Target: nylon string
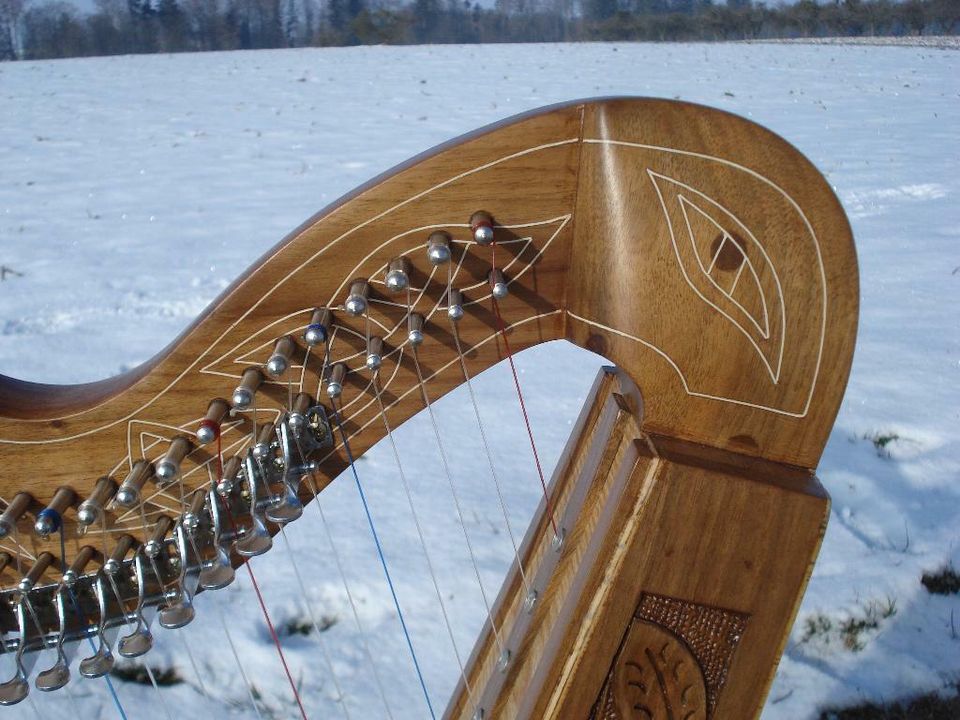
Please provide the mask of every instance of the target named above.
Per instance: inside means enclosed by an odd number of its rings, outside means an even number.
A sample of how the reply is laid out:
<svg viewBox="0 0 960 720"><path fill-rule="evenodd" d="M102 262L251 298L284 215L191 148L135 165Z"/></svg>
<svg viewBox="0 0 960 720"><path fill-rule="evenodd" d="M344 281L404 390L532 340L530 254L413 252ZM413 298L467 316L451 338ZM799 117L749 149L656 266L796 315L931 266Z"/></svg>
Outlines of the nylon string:
<svg viewBox="0 0 960 720"><path fill-rule="evenodd" d="M251 582L270 635L276 648L279 659L301 716L304 720L308 720L300 695L284 655L280 640L270 616L250 561L248 559L244 564ZM224 510L234 532L238 531L229 506L224 500ZM222 471L219 480L223 480ZM218 464L222 467L222 459ZM253 443L257 442L254 435Z"/></svg>
<svg viewBox="0 0 960 720"><path fill-rule="evenodd" d="M227 641L248 695L248 697L256 715L261 720L263 720L259 707L253 694L253 688L245 672L234 643L222 610L220 606L220 600L214 593L214 597L211 601L226 637Z"/></svg>
<svg viewBox="0 0 960 720"><path fill-rule="evenodd" d="M388 717L393 720L392 714L377 666L369 647L368 634L361 620L357 606L350 588L339 552L319 501L319 494L311 476L307 475L308 482L313 498L312 505L316 507L329 544L357 626L360 632L361 642L381 698Z"/></svg>
<svg viewBox="0 0 960 720"><path fill-rule="evenodd" d="M472 705L477 709L473 696L473 690L468 680L442 595L434 568L423 533L420 521L412 497L412 493L401 462L397 446L387 419L380 391L377 371L372 380L376 398L401 479L405 494L412 514L419 539L440 607L446 629L452 646L459 670Z"/></svg>
<svg viewBox="0 0 960 720"><path fill-rule="evenodd" d="M387 582L401 625L431 718L436 718L432 704L413 644L411 636L408 630L388 567L382 547L360 479L346 433L342 423L341 416L335 400L331 400L334 418L341 436L344 449L361 499L368 523Z"/></svg>
<svg viewBox="0 0 960 720"><path fill-rule="evenodd" d="M127 720L127 716L109 674L103 676L115 707L122 720ZM60 541L61 575L63 575L67 572L66 554L65 531L62 521L59 528ZM83 615L76 595L71 587L67 586L73 610L77 618L84 624L85 620ZM87 640L90 647L96 654L97 648L92 638L88 635ZM105 522L104 518L105 514L101 512L101 521Z"/></svg>
<svg viewBox="0 0 960 720"><path fill-rule="evenodd" d="M350 720L350 715L346 703L345 697L336 675L330 654L324 637L307 594L306 589L295 558L295 554L291 546L283 525L280 525L280 532L302 597L306 606L308 615L326 664L331 676L337 695L337 699L341 706L345 717Z"/></svg>
<svg viewBox="0 0 960 720"><path fill-rule="evenodd" d="M560 533L557 525L544 474L537 450L518 375L507 335L507 328L500 312L498 300L490 293L494 312L498 322L500 334L503 339L507 357L513 378L516 391L528 436L536 468L542 489L548 515L556 538L560 539ZM495 252L496 242L491 242L491 272L496 270L496 257Z"/></svg>
<svg viewBox="0 0 960 720"><path fill-rule="evenodd" d="M461 528L490 624L495 637L498 650L502 653L504 649L500 636L499 630L494 620L491 606L482 581L479 568L463 515L462 508L442 440L435 414L427 392L419 359L417 347L413 347L413 358L421 396L428 414L444 471L454 504L459 524ZM408 292L408 316L411 311L409 304L410 297Z"/></svg>
<svg viewBox="0 0 960 720"><path fill-rule="evenodd" d="M459 362L475 417L484 452L498 499L525 593L529 594L530 588L506 504L481 416L478 403L463 351L457 322L451 318L450 322ZM449 306L450 292L452 288L452 269L448 263L447 297Z"/></svg>

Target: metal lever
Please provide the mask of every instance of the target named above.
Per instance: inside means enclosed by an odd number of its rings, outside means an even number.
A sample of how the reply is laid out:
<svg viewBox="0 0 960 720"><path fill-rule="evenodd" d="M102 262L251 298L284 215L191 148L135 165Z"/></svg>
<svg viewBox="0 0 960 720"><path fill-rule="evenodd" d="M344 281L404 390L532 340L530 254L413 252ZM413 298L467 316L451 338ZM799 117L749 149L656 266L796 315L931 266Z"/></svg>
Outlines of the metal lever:
<svg viewBox="0 0 960 720"><path fill-rule="evenodd" d="M59 624L55 648L57 653L57 660L53 666L39 673L35 680L35 685L38 690L47 692L57 690L65 686L70 681L69 661L64 651L64 643L67 626L67 612L65 595L64 591L66 586L62 583L55 596L55 602Z"/></svg>
<svg viewBox="0 0 960 720"><path fill-rule="evenodd" d="M30 653L25 661L24 656L29 638L28 623L28 614L35 619L36 613L31 604L30 594L54 558L48 551L39 556L34 564L18 585L21 594L16 607L18 626L20 636L15 659L16 670L13 678L0 684L0 705L10 706L20 702L29 694L29 685L28 678L39 653ZM44 639L41 627L37 623L37 630L42 645Z"/></svg>
<svg viewBox="0 0 960 720"><path fill-rule="evenodd" d="M141 656L148 652L153 646L153 637L147 621L144 616L144 604L146 593L146 575L143 552L139 551L134 558L134 572L137 583L137 605L133 613L136 626L131 633L121 638L118 644L118 653L125 658L133 658ZM114 583L114 590L122 606L122 599L117 588Z"/></svg>
<svg viewBox="0 0 960 720"><path fill-rule="evenodd" d="M182 518L175 530L176 547L180 558L180 568L177 580L178 592L159 612L159 624L166 629L176 629L184 626L191 622L195 616L190 585L196 588L196 571L188 573L188 568L195 567L200 561L200 557L196 558L196 562L191 562L189 554L189 545L184 525Z"/></svg>
<svg viewBox="0 0 960 720"><path fill-rule="evenodd" d="M268 520L278 524L285 524L299 518L303 511L303 505L298 496L298 490L302 476L305 472L302 467L304 461L299 451L296 447L296 439L290 423L291 414L287 413L282 420L279 426L280 443L283 455L283 473L281 479L283 486L283 492L278 503L268 508L265 513Z"/></svg>
<svg viewBox="0 0 960 720"><path fill-rule="evenodd" d="M268 496L267 478L263 476L260 465L252 450L248 450L244 463L244 472L248 486L252 524L236 542L236 549L239 554L245 557L257 556L266 552L272 547L272 540L261 513L260 502Z"/></svg>
<svg viewBox="0 0 960 720"><path fill-rule="evenodd" d="M81 548L71 565L64 573L54 598L59 624L55 647L57 654L57 660L53 666L39 673L35 681L35 686L42 691L52 691L60 689L70 681L69 664L76 651L76 646L71 644L70 656L65 652L64 645L68 631L85 631L88 625L86 619L82 614L75 589L78 589L79 580L94 554L94 548L88 545Z"/></svg>
<svg viewBox="0 0 960 720"><path fill-rule="evenodd" d="M216 554L212 562L204 565L199 576L199 583L202 588L211 590L224 588L234 581L235 573L230 560L229 543L223 541L224 532L222 527L223 511L220 504L222 501L227 508L225 512L229 512L229 497L220 498L216 490L210 490L209 495L213 534L213 544Z"/></svg>
<svg viewBox="0 0 960 720"><path fill-rule="evenodd" d="M21 597L16 608L18 627L20 637L15 658L16 671L13 678L0 684L0 705L9 706L19 703L29 694L29 684L27 679L36 661L37 653L30 653L25 663L24 656L28 635L27 609L25 605L28 601L26 591Z"/></svg>
<svg viewBox="0 0 960 720"><path fill-rule="evenodd" d="M97 574L93 588L97 600L100 616L100 621L96 630L98 641L98 647L92 656L82 659L79 665L79 671L82 676L88 678L96 678L106 675L114 666L114 657L111 651L111 644L106 635L106 629L108 617L108 608L106 590L103 570Z"/></svg>

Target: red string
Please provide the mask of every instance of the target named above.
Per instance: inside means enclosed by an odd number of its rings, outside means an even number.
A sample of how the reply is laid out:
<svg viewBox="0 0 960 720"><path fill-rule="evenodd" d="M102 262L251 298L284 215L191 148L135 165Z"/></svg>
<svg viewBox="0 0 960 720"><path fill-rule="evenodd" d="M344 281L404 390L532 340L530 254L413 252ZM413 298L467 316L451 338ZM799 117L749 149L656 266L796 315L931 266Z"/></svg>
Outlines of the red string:
<svg viewBox="0 0 960 720"><path fill-rule="evenodd" d="M517 394L539 477L548 514L555 536L559 537L559 533L538 453L536 447L518 376L506 332L506 325L501 315L496 297L491 295L494 310L504 342L508 361L510 366ZM491 242L491 273L496 270L496 263L495 252L496 242Z"/></svg>
<svg viewBox="0 0 960 720"><path fill-rule="evenodd" d="M270 617L264 600L250 563L249 560L243 564L247 570L264 617L282 665L303 720L308 720L305 710L283 652L279 638ZM223 468L221 443L219 433L217 438L218 472L218 480L223 481ZM233 531L238 532L229 505L225 500L226 514L230 521Z"/></svg>

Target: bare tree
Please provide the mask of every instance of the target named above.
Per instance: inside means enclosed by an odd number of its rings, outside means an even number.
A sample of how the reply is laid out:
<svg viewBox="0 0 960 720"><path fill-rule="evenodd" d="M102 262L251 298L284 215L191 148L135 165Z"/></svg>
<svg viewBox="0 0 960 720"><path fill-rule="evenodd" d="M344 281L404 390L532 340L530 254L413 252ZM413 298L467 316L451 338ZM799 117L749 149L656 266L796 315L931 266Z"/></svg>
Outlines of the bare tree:
<svg viewBox="0 0 960 720"><path fill-rule="evenodd" d="M15 60L22 56L22 47L20 33L20 26L26 0L0 0L0 60Z"/></svg>

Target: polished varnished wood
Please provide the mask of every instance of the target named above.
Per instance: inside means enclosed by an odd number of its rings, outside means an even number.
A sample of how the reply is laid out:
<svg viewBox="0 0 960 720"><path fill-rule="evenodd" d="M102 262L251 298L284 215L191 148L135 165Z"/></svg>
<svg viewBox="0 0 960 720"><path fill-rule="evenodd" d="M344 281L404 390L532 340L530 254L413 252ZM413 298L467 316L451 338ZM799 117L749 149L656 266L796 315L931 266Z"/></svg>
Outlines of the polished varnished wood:
<svg viewBox="0 0 960 720"><path fill-rule="evenodd" d="M567 104L522 116L447 144L381 176L312 218L251 267L183 335L141 369L98 384L59 388L0 378L0 499L29 491L36 511L66 484L83 500L103 476L120 482L135 461L160 459L177 436L193 433L214 398L229 397L246 368L262 366L284 335L295 339L290 379L265 381L255 407L228 418L221 441L227 458L247 448L253 423L275 419L292 392L324 397L324 356L306 349L301 336L316 307L333 309L335 325L329 360L347 364L342 411L353 451L360 455L385 433L364 361L367 321L341 312L352 282L370 280L370 327L384 340L383 397L392 427L424 409L407 335L406 298L389 294L382 280L391 260L406 256L410 269L412 310L424 316L426 340L418 352L431 401L464 382L443 300L447 269L434 270L426 260L427 237L441 230L452 236L453 286L464 292L466 314L457 326L472 375L506 357L497 310L513 351L564 338L608 357L621 375L599 380L593 418L613 401L616 418L597 457L584 452L599 436L596 422L584 422L553 484L560 513L588 461L597 463L577 517L571 518L551 582L539 598L486 717L621 718L627 664L663 639L661 660L698 665L684 689L702 717L749 718L758 713L821 540L828 502L813 475L839 406L850 367L856 330L858 289L856 258L848 224L835 195L814 167L785 141L749 121L696 105L662 100L610 99ZM699 613L705 628L737 628L737 641L720 661L697 650L688 622ZM186 489L209 485L216 472L214 447L194 447L182 466ZM489 687L498 659L487 633L479 639L469 669L472 686ZM552 529L542 513L529 531L523 552L534 568L549 554ZM514 575L502 590L495 619L510 628L524 611L520 583ZM147 518L180 513L179 490L150 487ZM469 242L469 220L479 209L490 213L496 225L494 247ZM344 469L347 459L340 444L322 458L316 480L321 488ZM110 510L107 534L140 533L140 512ZM511 294L494 307L486 279L493 264L504 271ZM60 549L33 536L29 512L19 532L30 554ZM474 710L462 687L448 706L448 717L469 717ZM67 512L68 555L87 543Z"/></svg>

